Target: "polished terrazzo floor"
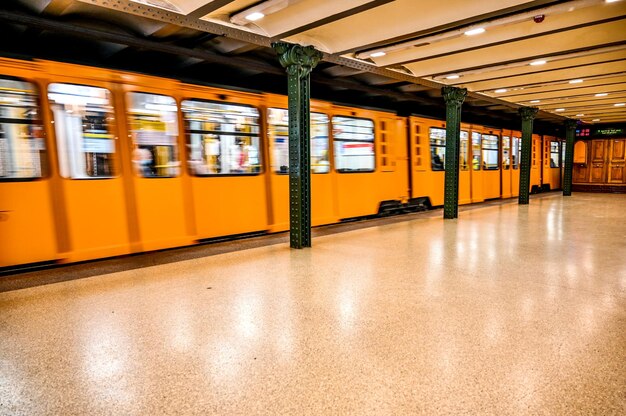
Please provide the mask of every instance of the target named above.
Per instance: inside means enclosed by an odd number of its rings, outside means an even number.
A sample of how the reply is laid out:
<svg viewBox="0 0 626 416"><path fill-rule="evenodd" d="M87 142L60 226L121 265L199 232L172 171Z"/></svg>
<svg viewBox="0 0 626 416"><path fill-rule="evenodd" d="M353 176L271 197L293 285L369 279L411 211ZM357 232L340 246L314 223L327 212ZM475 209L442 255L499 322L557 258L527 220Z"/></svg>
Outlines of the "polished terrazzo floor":
<svg viewBox="0 0 626 416"><path fill-rule="evenodd" d="M313 249L293 251L284 243L8 292L0 293L0 415L414 415L626 415L626 195L576 194L568 199L557 194L535 199L526 207L511 203L463 211L458 220L446 221L427 217L315 238Z"/></svg>

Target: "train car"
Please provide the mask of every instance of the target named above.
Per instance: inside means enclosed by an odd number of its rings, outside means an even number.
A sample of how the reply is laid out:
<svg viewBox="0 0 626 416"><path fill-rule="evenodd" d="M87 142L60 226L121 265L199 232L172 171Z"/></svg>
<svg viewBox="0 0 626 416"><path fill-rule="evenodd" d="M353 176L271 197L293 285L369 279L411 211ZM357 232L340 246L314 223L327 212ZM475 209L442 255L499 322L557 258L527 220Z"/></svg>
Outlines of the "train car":
<svg viewBox="0 0 626 416"><path fill-rule="evenodd" d="M289 157L287 97L270 94L243 92L181 83L177 80L55 62L0 59L0 268L46 262L74 262L187 245L215 238L253 233L283 231L289 229ZM445 165L445 121L419 117L400 117L390 112L311 101L311 137L312 225L317 226L359 217L416 209L419 205L434 206L443 205ZM458 203L465 204L517 194L520 133L461 123ZM541 185L541 136L533 135L533 184ZM552 184L560 167L544 166ZM557 151L558 139L549 139L550 156Z"/></svg>
<svg viewBox="0 0 626 416"><path fill-rule="evenodd" d="M562 141L556 137L543 135L543 142L542 169L542 190L547 191L561 189L562 179L562 171L564 158L562 153L563 147Z"/></svg>

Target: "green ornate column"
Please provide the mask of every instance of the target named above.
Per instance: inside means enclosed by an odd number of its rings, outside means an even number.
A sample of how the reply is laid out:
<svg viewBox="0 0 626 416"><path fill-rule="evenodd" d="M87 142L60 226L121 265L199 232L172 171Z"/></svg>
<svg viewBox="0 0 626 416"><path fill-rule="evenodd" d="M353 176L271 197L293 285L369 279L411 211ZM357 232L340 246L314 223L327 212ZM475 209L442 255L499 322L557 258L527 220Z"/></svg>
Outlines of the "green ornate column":
<svg viewBox="0 0 626 416"><path fill-rule="evenodd" d="M289 129L289 183L290 225L290 247L295 248L311 247L311 198L310 137L310 73L322 57L322 53L309 46L304 47L299 45L282 42L278 42L271 45L277 53L281 64L285 68L288 75L288 107Z"/></svg>
<svg viewBox="0 0 626 416"><path fill-rule="evenodd" d="M573 159L575 129L577 125L577 120L568 119L565 123L566 131L566 143L564 167L563 190L563 196L571 196L572 181Z"/></svg>
<svg viewBox="0 0 626 416"><path fill-rule="evenodd" d="M445 181L444 204L444 219L458 218L459 163L460 138L461 106L467 94L467 89L448 86L442 87L442 94L446 104L446 143L445 166Z"/></svg>
<svg viewBox="0 0 626 416"><path fill-rule="evenodd" d="M519 204L529 204L529 199L530 176L531 164L532 140L533 126L533 121L539 109L535 107L523 107L518 110L522 120L522 145L520 167Z"/></svg>

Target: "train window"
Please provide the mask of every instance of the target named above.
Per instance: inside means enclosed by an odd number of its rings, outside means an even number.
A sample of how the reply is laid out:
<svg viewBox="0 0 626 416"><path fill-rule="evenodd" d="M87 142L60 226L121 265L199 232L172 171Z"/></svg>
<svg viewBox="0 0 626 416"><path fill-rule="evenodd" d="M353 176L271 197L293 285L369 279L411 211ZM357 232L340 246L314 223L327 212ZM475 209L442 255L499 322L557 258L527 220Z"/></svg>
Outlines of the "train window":
<svg viewBox="0 0 626 416"><path fill-rule="evenodd" d="M135 172L141 177L152 178L177 177L180 172L180 163L178 157L177 135L178 137L177 106L174 98L167 96L144 93L132 92L127 94L128 114L133 145L132 159Z"/></svg>
<svg viewBox="0 0 626 416"><path fill-rule="evenodd" d="M511 145L509 136L503 136L502 139L502 168L505 170L509 170L511 161L510 146Z"/></svg>
<svg viewBox="0 0 626 416"><path fill-rule="evenodd" d="M469 135L467 131L460 131L460 155L459 162L460 170L465 171L470 170L467 162L468 158L469 142Z"/></svg>
<svg viewBox="0 0 626 416"><path fill-rule="evenodd" d="M561 156L561 167L564 167L566 158L566 144L565 142L561 142L561 151L562 149Z"/></svg>
<svg viewBox="0 0 626 416"><path fill-rule="evenodd" d="M374 133L374 125L373 121L368 119L337 116L332 118L333 124L333 131L335 158L336 168L338 172L373 172L375 168Z"/></svg>
<svg viewBox="0 0 626 416"><path fill-rule="evenodd" d="M446 130L439 128L430 128L429 130L431 157L431 167L433 171L441 171L445 170L445 162L446 140Z"/></svg>
<svg viewBox="0 0 626 416"><path fill-rule="evenodd" d="M48 86L48 97L53 115L58 151L60 173L62 177L76 179L112 178L115 174L113 163L115 151L115 138L112 133L113 109L110 98L110 92L103 88L80 85L55 83Z"/></svg>
<svg viewBox="0 0 626 416"><path fill-rule="evenodd" d="M189 152L189 166L190 174L198 176L223 175L258 174L261 170L259 112L256 108L244 105L220 103L197 100L184 100L181 105L185 126L185 130Z"/></svg>
<svg viewBox="0 0 626 416"><path fill-rule="evenodd" d="M486 134L482 136L482 151L483 169L488 170L498 170L499 168L498 154L499 152L498 144L499 140L497 135L488 135Z"/></svg>
<svg viewBox="0 0 626 416"><path fill-rule="evenodd" d="M288 125L288 109L269 108L268 113L268 123L269 135L272 145L272 170L277 173L282 174L288 174L289 170L289 148ZM329 157L328 153L329 147L328 130L329 120L327 115L322 113L310 113L310 129L311 173L329 173L330 169Z"/></svg>
<svg viewBox="0 0 626 416"><path fill-rule="evenodd" d="M511 149L512 153L511 158L511 163L512 169L519 169L519 164L521 152L521 139L518 137L512 137L512 144Z"/></svg>
<svg viewBox="0 0 626 416"><path fill-rule="evenodd" d="M41 178L47 174L46 155L42 124L39 118L39 114L36 89L34 85L24 81L2 78L0 82L0 180L25 180Z"/></svg>
<svg viewBox="0 0 626 416"><path fill-rule="evenodd" d="M553 168L558 168L561 166L560 159L561 148L561 143L557 141L551 141L550 144L550 167Z"/></svg>
<svg viewBox="0 0 626 416"><path fill-rule="evenodd" d="M481 170L481 134L476 132L472 132L472 158L473 170Z"/></svg>

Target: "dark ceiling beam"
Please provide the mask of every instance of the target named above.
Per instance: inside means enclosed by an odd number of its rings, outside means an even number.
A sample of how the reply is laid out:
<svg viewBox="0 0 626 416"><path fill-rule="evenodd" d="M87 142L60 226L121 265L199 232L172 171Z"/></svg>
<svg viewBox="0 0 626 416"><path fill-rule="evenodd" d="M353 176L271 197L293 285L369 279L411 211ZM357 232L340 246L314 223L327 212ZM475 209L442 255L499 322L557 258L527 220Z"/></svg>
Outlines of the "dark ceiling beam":
<svg viewBox="0 0 626 416"><path fill-rule="evenodd" d="M214 0L194 10L187 14L188 17L195 18L201 18L212 12L229 4L236 0Z"/></svg>
<svg viewBox="0 0 626 416"><path fill-rule="evenodd" d="M418 31L404 35L353 48L344 50L336 53L339 55L378 48L408 41L422 37L434 35L450 31L489 20L500 18L524 12L562 2L558 0L537 0L526 4L511 7L493 12L480 15L458 21L452 22L425 30Z"/></svg>
<svg viewBox="0 0 626 416"><path fill-rule="evenodd" d="M286 38L321 26L329 24L334 22L375 8L389 3L395 0L373 0L361 5L324 18L307 24L276 35L273 38L277 40Z"/></svg>
<svg viewBox="0 0 626 416"><path fill-rule="evenodd" d="M250 58L242 57L223 56L216 53L157 42L129 35L109 32L97 29L82 27L67 23L36 16L32 16L17 12L0 10L0 20L8 23L25 25L68 35L80 37L118 44L175 55L201 59L205 61L225 65L243 67L263 71L267 73L284 75L284 69L265 62Z"/></svg>
<svg viewBox="0 0 626 416"><path fill-rule="evenodd" d="M626 15L622 15L611 18L595 21L568 27L525 36L518 37L476 46L468 48L449 51L439 54L426 56L414 59L410 59L389 64L386 67L397 65L403 65L430 60L462 53L487 49L492 47L499 46L542 37L571 31L583 28L609 23L626 19ZM551 54L542 54L543 57L550 56L554 56Z"/></svg>

